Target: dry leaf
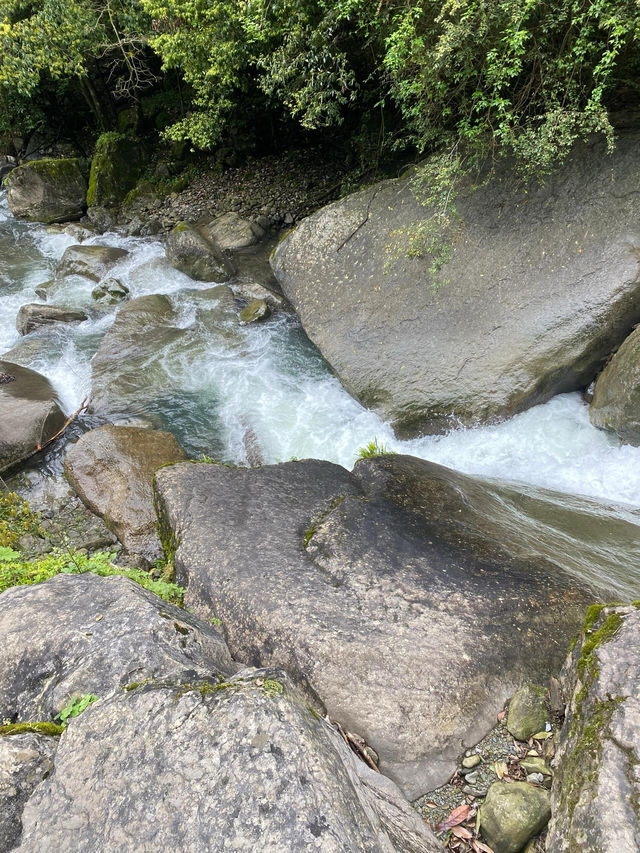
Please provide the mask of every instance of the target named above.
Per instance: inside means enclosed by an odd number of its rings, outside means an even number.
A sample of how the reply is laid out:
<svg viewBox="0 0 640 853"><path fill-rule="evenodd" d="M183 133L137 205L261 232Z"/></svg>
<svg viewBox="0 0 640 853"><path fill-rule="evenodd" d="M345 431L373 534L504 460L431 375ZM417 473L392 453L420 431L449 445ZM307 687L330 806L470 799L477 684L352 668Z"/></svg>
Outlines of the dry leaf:
<svg viewBox="0 0 640 853"><path fill-rule="evenodd" d="M494 853L494 851L487 845L475 839L471 842L473 848L476 853Z"/></svg>
<svg viewBox="0 0 640 853"><path fill-rule="evenodd" d="M435 831L446 831L463 822L469 815L471 811L470 806L466 804L462 804L452 811L446 819L441 823L435 826Z"/></svg>
<svg viewBox="0 0 640 853"><path fill-rule="evenodd" d="M436 803L432 801L426 801L423 805L429 808L436 808L438 807Z"/></svg>
<svg viewBox="0 0 640 853"><path fill-rule="evenodd" d="M451 828L451 832L458 838L467 840L473 838L473 833L465 827L457 825Z"/></svg>
<svg viewBox="0 0 640 853"><path fill-rule="evenodd" d="M493 765L493 769L499 779L503 779L508 773L508 768L507 764L503 761L496 761Z"/></svg>
<svg viewBox="0 0 640 853"><path fill-rule="evenodd" d="M507 712L503 710L497 714L497 720L500 721L504 719L507 714Z"/></svg>

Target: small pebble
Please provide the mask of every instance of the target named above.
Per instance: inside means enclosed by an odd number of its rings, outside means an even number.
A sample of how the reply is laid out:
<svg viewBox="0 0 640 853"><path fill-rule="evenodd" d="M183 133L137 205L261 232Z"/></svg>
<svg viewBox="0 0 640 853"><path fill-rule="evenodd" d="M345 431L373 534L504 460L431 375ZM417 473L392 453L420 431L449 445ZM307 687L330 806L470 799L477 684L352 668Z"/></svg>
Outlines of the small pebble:
<svg viewBox="0 0 640 853"><path fill-rule="evenodd" d="M481 762L481 757L477 753L469 755L463 758L461 763L463 769L471 769L475 767Z"/></svg>

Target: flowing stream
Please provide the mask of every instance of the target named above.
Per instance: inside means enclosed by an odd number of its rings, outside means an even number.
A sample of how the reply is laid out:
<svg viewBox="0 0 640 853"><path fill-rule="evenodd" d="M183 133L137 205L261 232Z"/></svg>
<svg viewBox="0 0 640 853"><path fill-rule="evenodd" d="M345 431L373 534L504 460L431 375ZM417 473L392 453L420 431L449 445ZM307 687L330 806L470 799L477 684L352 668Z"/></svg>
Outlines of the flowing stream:
<svg viewBox="0 0 640 853"><path fill-rule="evenodd" d="M169 345L155 355L167 380L167 392L152 413L155 423L171 430L195 459L205 455L237 464L247 464L247 435L265 463L313 457L329 460L351 469L361 447L375 439L387 449L425 458L469 474L529 484L627 506L622 511L640 507L640 448L623 445L613 436L592 427L581 394L564 394L500 424L405 441L397 440L390 425L349 396L304 333L295 317L281 311L264 324L236 327L227 338L197 325L196 294L212 285L195 283L165 261L163 245L158 240L105 234L85 242L126 248L130 253L109 273L129 286L131 298L151 293L169 295L179 310L180 324L194 332L180 346ZM76 241L42 226L18 222L10 215L4 197L0 197L0 356L13 349L15 359L49 377L68 413L74 412L91 393L91 360L118 309L78 324L61 325L21 338L14 325L21 304L39 301L34 288L51 277L65 249ZM94 283L72 276L50 301L61 304L87 306ZM143 405L137 415L147 415Z"/></svg>

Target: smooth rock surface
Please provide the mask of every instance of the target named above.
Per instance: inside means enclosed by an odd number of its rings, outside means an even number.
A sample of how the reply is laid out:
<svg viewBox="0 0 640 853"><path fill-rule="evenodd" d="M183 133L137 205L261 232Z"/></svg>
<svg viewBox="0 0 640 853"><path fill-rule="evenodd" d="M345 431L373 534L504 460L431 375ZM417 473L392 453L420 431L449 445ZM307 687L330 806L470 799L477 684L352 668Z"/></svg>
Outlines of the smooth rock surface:
<svg viewBox="0 0 640 853"><path fill-rule="evenodd" d="M507 729L515 738L521 741L526 741L533 735L545 731L545 726L550 720L550 713L547 706L545 689L537 685L531 684L526 684L516 692L510 702L507 718Z"/></svg>
<svg viewBox="0 0 640 853"><path fill-rule="evenodd" d="M6 178L7 200L12 213L16 218L48 223L62 222L79 218L85 209L86 182L77 159L44 159L26 163L14 169Z"/></svg>
<svg viewBox="0 0 640 853"><path fill-rule="evenodd" d="M21 817L24 805L34 790L53 769L53 760L58 744L58 738L30 733L0 737L0 850L4 853L13 849L19 841L22 830Z"/></svg>
<svg viewBox="0 0 640 853"><path fill-rule="evenodd" d="M17 316L16 323L17 331L22 335L26 335L38 328L59 323L81 322L88 319L88 315L83 311L63 306L51 305L45 305L38 303L32 303L21 306Z"/></svg>
<svg viewBox="0 0 640 853"><path fill-rule="evenodd" d="M41 584L10 588L0 595L0 643L4 653L0 657L0 718L16 722L53 719L72 697L91 693L103 698L129 684L151 678L168 676L177 671L190 670L194 678L236 671L224 641L214 628L182 609L169 604L129 579L121 577L101 577L87 573L80 575L60 574Z"/></svg>
<svg viewBox="0 0 640 853"><path fill-rule="evenodd" d="M160 466L188 458L171 433L157 430L132 427L106 425L86 433L74 444L67 449L64 464L65 475L86 506L105 520L129 553L138 554L151 561L161 556L162 551L156 530L156 518L153 504L152 481L154 473Z"/></svg>
<svg viewBox="0 0 640 853"><path fill-rule="evenodd" d="M203 228L204 233L219 246L222 251L233 251L249 247L260 241L265 235L264 229L256 223L242 218L235 212L228 212L217 217Z"/></svg>
<svg viewBox="0 0 640 853"><path fill-rule="evenodd" d="M443 848L394 787L358 761L331 729L313 715L280 671L244 671L217 689L213 681L209 693L190 682L152 683L95 703L71 724L61 738L54 774L39 787L24 809L21 853L51 851L134 850L138 853L165 851L295 851L316 850L325 853L393 853L436 853Z"/></svg>
<svg viewBox="0 0 640 853"><path fill-rule="evenodd" d="M612 156L598 143L578 147L565 165L543 183L522 188L506 166L498 164L495 177L474 192L463 189L455 201L459 218L444 234L436 233L436 249L450 250L450 258L434 280L429 271L432 265L429 211L415 197L408 180L385 181L329 205L302 222L277 248L272 266L285 295L297 311L307 333L353 395L393 423L403 436L444 431L459 422L468 425L508 417L558 393L585 387L640 318L640 232L636 204L640 181L637 153L639 133L621 133Z"/></svg>
<svg viewBox="0 0 640 853"><path fill-rule="evenodd" d="M504 701L531 677L541 681L560 668L567 646L590 599L556 566L539 560L523 561L501 552L499 560L485 555L481 544L457 533L450 542L432 524L363 486L361 477L329 462L306 461L248 470L188 462L159 470L155 482L162 532L179 543L175 557L177 581L188 588L187 603L205 618L221 618L234 657L256 664L281 666L346 729L360 733L380 755L382 771L396 780L411 798L447 780L462 749L476 743L490 729Z"/></svg>
<svg viewBox="0 0 640 853"><path fill-rule="evenodd" d="M595 384L594 394L589 411L590 420L595 426L612 431L625 443L640 446L640 327L638 327L622 344L612 359L599 376Z"/></svg>
<svg viewBox="0 0 640 853"><path fill-rule="evenodd" d="M129 254L127 250L107 246L91 245L92 246L78 245L66 249L56 270L56 278L63 278L70 275L79 275L94 281L98 283L116 263Z"/></svg>
<svg viewBox="0 0 640 853"><path fill-rule="evenodd" d="M495 853L520 853L531 838L541 832L547 824L551 815L550 795L548 791L525 782L497 782L490 786L487 795L478 812L477 827L481 829L482 835Z"/></svg>
<svg viewBox="0 0 640 853"><path fill-rule="evenodd" d="M57 397L49 381L39 373L8 361L0 360L0 473L31 456L63 426L65 418Z"/></svg>
<svg viewBox="0 0 640 853"><path fill-rule="evenodd" d="M167 237L166 248L166 255L169 262L175 267L196 281L225 282L229 280L233 274L234 269L230 261L224 257L220 248L214 241L203 234L198 228L185 222L180 222L173 229Z"/></svg>
<svg viewBox="0 0 640 853"><path fill-rule="evenodd" d="M129 288L118 279L110 277L102 281L92 292L92 298L100 303L108 305L115 305L127 299L129 294Z"/></svg>
<svg viewBox="0 0 640 853"><path fill-rule="evenodd" d="M563 677L566 695L570 697L555 762L556 768L552 791L553 815L547 840L547 853L635 853L640 847L640 631L640 611L634 606L605 608L581 637L568 658Z"/></svg>
<svg viewBox="0 0 640 853"><path fill-rule="evenodd" d="M270 305L265 299L254 299L240 312L239 317L241 324L248 324L262 322L270 317L272 310Z"/></svg>

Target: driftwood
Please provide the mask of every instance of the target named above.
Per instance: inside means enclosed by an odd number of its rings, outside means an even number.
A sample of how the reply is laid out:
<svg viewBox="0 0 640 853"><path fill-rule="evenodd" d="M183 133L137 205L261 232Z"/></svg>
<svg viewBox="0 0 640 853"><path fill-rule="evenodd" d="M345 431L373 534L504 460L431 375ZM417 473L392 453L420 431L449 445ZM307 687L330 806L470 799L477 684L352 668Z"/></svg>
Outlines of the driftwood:
<svg viewBox="0 0 640 853"><path fill-rule="evenodd" d="M40 452L51 444L65 432L65 431L80 413L87 408L87 399L85 398L78 409L68 417L62 427L44 443L38 443L36 450L36 452Z"/></svg>

